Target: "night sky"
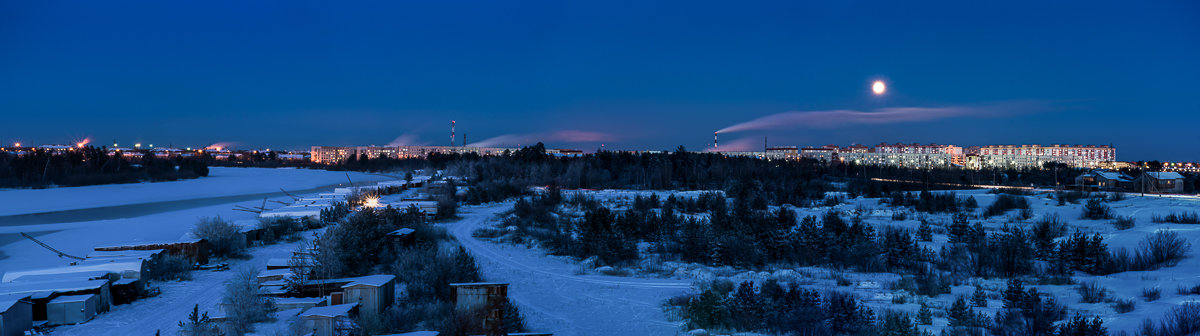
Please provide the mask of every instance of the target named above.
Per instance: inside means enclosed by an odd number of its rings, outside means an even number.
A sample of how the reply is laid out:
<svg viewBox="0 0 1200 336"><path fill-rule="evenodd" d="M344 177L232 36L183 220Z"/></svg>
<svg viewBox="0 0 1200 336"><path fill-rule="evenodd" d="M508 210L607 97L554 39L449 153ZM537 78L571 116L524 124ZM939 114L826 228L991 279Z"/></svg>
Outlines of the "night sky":
<svg viewBox="0 0 1200 336"><path fill-rule="evenodd" d="M26 1L0 0L0 142L67 143L89 137L98 144L143 142L180 147L226 142L242 148L306 148L312 145L389 144L448 144L449 120L474 143L525 144L542 139L551 147L594 150L603 142L609 149L700 149L711 144L713 131L778 113L805 116L722 134L722 148L757 150L767 135L772 145L875 144L882 141L962 144L1114 144L1120 160L1200 160L1200 1L979 2L817 1L746 2L552 1L383 1L376 3L297 1ZM899 110L914 113L899 119L820 119ZM872 96L869 85L877 78L890 84L886 95Z"/></svg>

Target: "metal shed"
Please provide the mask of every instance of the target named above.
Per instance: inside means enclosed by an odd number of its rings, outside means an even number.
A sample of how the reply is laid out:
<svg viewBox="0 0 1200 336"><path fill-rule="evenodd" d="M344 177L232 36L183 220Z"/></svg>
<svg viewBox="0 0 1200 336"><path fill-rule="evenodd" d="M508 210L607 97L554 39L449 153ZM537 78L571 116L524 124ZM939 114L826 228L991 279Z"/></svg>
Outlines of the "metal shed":
<svg viewBox="0 0 1200 336"><path fill-rule="evenodd" d="M47 325L54 325L76 324L86 322L92 319L97 314L98 304L98 299L96 295L92 294L81 295L61 296L50 301L47 305Z"/></svg>
<svg viewBox="0 0 1200 336"><path fill-rule="evenodd" d="M27 295L0 296L0 336L23 336L27 330L32 329L32 303Z"/></svg>

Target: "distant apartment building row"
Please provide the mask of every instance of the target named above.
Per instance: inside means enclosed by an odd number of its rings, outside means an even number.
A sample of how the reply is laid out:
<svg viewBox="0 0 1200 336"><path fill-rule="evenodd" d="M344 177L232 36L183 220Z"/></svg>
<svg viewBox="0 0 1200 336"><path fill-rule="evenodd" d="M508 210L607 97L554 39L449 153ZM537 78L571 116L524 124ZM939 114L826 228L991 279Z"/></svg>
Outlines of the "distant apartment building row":
<svg viewBox="0 0 1200 336"><path fill-rule="evenodd" d="M1093 168L1110 166L1116 159L1115 148L1105 145L1096 146L1092 145L1053 145L1049 146L1033 145L992 145L966 148L953 145L927 144L893 144L883 143L873 147L858 145L843 147L832 145L804 148L783 157L807 158L827 162L840 162L871 165L899 166L913 168L925 168L955 166L977 169L984 168L1033 168L1040 167L1049 162L1057 162L1076 167L1088 167Z"/></svg>
<svg viewBox="0 0 1200 336"><path fill-rule="evenodd" d="M345 160L352 156L358 156L365 155L370 158L384 157L401 159L406 158L423 158L433 153L444 154L465 154L472 153L484 156L502 155L507 152L514 152L521 149L517 148L489 147L450 146L312 146L310 154L310 161L317 163L334 163ZM546 153L555 156L581 156L583 151L570 149L546 149Z"/></svg>

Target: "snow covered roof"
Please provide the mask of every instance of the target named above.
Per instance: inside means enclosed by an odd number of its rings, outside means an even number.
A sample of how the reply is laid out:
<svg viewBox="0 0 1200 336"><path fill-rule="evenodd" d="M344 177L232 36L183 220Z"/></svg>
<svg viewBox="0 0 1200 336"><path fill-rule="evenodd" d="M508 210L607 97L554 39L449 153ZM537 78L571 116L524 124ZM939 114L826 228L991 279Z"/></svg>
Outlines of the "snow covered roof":
<svg viewBox="0 0 1200 336"><path fill-rule="evenodd" d="M472 283L454 283L448 284L453 287L464 286L507 286L509 283L489 282L476 282Z"/></svg>
<svg viewBox="0 0 1200 336"><path fill-rule="evenodd" d="M21 301L29 299L30 295L7 295L3 296L0 296L0 313L7 312L12 306Z"/></svg>
<svg viewBox="0 0 1200 336"><path fill-rule="evenodd" d="M290 258L271 258L267 260L266 266L271 267L290 267L289 264Z"/></svg>
<svg viewBox="0 0 1200 336"><path fill-rule="evenodd" d="M349 312L359 304L357 303L351 303L349 304L345 304L310 308L299 316L306 318L331 317L349 316Z"/></svg>
<svg viewBox="0 0 1200 336"><path fill-rule="evenodd" d="M409 332L397 334L381 335L379 336L438 336L440 332L434 331L412 331L414 332Z"/></svg>
<svg viewBox="0 0 1200 336"><path fill-rule="evenodd" d="M48 303L57 303L78 302L82 302L86 301L95 295L93 294L82 294L84 295L79 295L61 296L54 299Z"/></svg>
<svg viewBox="0 0 1200 336"><path fill-rule="evenodd" d="M28 294L32 296L42 297L46 297L54 293L93 290L101 288L109 282L106 280L68 280L66 281L61 281L21 283L6 283L0 284L0 294Z"/></svg>
<svg viewBox="0 0 1200 336"><path fill-rule="evenodd" d="M56 268L19 272L11 274L15 272L10 272L4 276L3 282L41 282L67 279L84 280L89 280L106 278L111 272L102 270L80 271L74 269L74 267L61 267Z"/></svg>
<svg viewBox="0 0 1200 336"><path fill-rule="evenodd" d="M323 298L277 298L273 300L278 304L318 304L326 300Z"/></svg>
<svg viewBox="0 0 1200 336"><path fill-rule="evenodd" d="M350 287L363 285L377 287L382 286L394 280L395 276L393 275L370 275L356 278L349 278L346 280L352 280L349 284L343 285L342 288L346 288Z"/></svg>
<svg viewBox="0 0 1200 336"><path fill-rule="evenodd" d="M259 278L277 276L288 276L292 274L292 271L289 269L273 269L269 270L261 271L258 275Z"/></svg>
<svg viewBox="0 0 1200 336"><path fill-rule="evenodd" d="M1171 180L1176 179L1183 179L1183 176L1177 172L1147 172L1145 173L1153 178L1160 180L1169 179Z"/></svg>
<svg viewBox="0 0 1200 336"><path fill-rule="evenodd" d="M410 228L402 228L389 233L389 235L394 236L402 236L410 234L414 232L415 232L415 230Z"/></svg>
<svg viewBox="0 0 1200 336"><path fill-rule="evenodd" d="M1083 176L1096 176L1105 179L1109 180L1126 181L1131 181L1130 177L1122 173L1118 172L1102 170L1094 170L1089 172L1082 175Z"/></svg>

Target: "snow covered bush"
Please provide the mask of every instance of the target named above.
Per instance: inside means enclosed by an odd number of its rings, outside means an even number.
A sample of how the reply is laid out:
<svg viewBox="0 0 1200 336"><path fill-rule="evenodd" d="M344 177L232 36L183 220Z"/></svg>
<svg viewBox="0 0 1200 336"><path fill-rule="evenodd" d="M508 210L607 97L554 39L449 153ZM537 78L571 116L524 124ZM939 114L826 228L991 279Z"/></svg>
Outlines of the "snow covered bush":
<svg viewBox="0 0 1200 336"><path fill-rule="evenodd" d="M1102 199L1098 198L1093 198L1088 200L1084 208L1081 218L1086 219L1099 220L1106 219L1110 219L1113 217L1111 208L1108 205L1104 204Z"/></svg>
<svg viewBox="0 0 1200 336"><path fill-rule="evenodd" d="M1142 291L1142 296L1145 301L1149 302L1157 300L1161 297L1161 288L1155 287L1145 288Z"/></svg>
<svg viewBox="0 0 1200 336"><path fill-rule="evenodd" d="M1114 227L1119 230L1124 230L1132 228L1135 226L1135 220L1133 216L1117 216L1115 221L1113 223Z"/></svg>
<svg viewBox="0 0 1200 336"><path fill-rule="evenodd" d="M221 304L227 317L222 329L228 335L243 335L254 330L252 324L265 321L271 318L275 309L275 302L269 297L265 296L260 287L260 283L257 278L258 272L249 267L237 269L234 275L225 285L225 291Z"/></svg>
<svg viewBox="0 0 1200 336"><path fill-rule="evenodd" d="M995 201L985 209L984 214L985 217L992 217L1003 214L1010 210L1017 209L1029 209L1029 203L1026 197L1008 194L998 194Z"/></svg>
<svg viewBox="0 0 1200 336"><path fill-rule="evenodd" d="M1113 304L1114 310L1118 313L1127 313L1135 310L1136 305L1136 301L1133 299L1116 299Z"/></svg>
<svg viewBox="0 0 1200 336"><path fill-rule="evenodd" d="M180 321L178 324L180 328L179 333L182 336L217 336L221 335L218 324L209 317L207 312L201 313L198 308L198 304L196 304L186 321Z"/></svg>
<svg viewBox="0 0 1200 336"><path fill-rule="evenodd" d="M1094 282L1085 282L1080 284L1076 289L1081 297L1081 302L1086 303L1099 303L1105 301L1107 294L1107 289L1101 286L1098 283Z"/></svg>
<svg viewBox="0 0 1200 336"><path fill-rule="evenodd" d="M1193 335L1200 332L1200 303L1194 302L1184 302L1167 313L1157 324L1153 321L1148 319L1144 320L1140 329L1139 334L1143 336L1178 336Z"/></svg>
<svg viewBox="0 0 1200 336"><path fill-rule="evenodd" d="M1138 247L1132 268L1135 270L1150 270L1157 269L1164 266L1172 266L1177 262L1186 257L1191 248L1191 244L1185 239L1172 230L1160 230L1140 241Z"/></svg>
<svg viewBox="0 0 1200 336"><path fill-rule="evenodd" d="M1200 213L1194 212L1181 212L1179 213L1172 213L1165 216L1154 215L1151 220L1156 223L1165 223L1188 224L1200 224Z"/></svg>
<svg viewBox="0 0 1200 336"><path fill-rule="evenodd" d="M213 255L218 256L227 257L238 256L245 247L245 236L241 233L241 228L219 217L203 217L193 228L193 234L198 238L206 240L208 243Z"/></svg>
<svg viewBox="0 0 1200 336"><path fill-rule="evenodd" d="M150 271L151 275L151 280L163 281L170 280L192 280L191 273L190 273L193 268L193 264L189 258L183 255L175 254L165 254L159 261L153 265L153 269Z"/></svg>

